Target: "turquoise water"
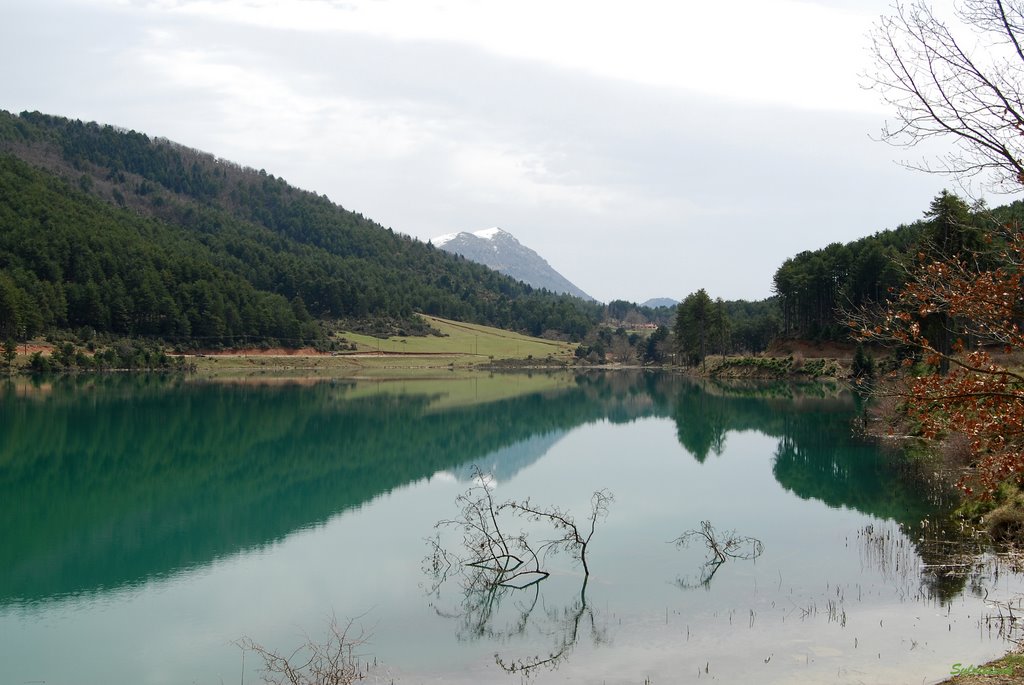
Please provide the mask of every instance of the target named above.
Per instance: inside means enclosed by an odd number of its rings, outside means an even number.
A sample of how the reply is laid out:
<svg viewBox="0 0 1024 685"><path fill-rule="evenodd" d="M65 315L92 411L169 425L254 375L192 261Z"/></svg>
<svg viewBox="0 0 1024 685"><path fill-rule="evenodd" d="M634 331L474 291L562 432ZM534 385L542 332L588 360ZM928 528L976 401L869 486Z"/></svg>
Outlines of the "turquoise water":
<svg viewBox="0 0 1024 685"><path fill-rule="evenodd" d="M529 672L529 682L665 683L704 679L732 682L920 683L938 680L956 663L977 663L1006 649L990 599L1015 597L1022 579L987 557L965 566L932 523L947 503L947 494L850 436L857 405L850 394L812 387L699 385L671 375L622 374L564 377L557 388L525 379L509 381L521 394L491 401L473 401L463 380L229 384L135 376L5 386L0 392L0 661L1 683L259 683L258 659L234 643L247 636L272 649L290 651L307 637L322 639L332 613L367 637L357 651L370 663L369 682L521 682L497 664L555 659ZM473 465L493 474L496 500L528 498L585 517L592 492L606 487L615 497L589 548L590 579L567 554L548 559L549 579L527 590L502 592L485 609L452 578L431 594L434 577L423 568L435 522L457 516L456 497L473 486ZM702 522L760 540L765 550L755 559L730 559L703 585L705 547L668 544Z"/></svg>

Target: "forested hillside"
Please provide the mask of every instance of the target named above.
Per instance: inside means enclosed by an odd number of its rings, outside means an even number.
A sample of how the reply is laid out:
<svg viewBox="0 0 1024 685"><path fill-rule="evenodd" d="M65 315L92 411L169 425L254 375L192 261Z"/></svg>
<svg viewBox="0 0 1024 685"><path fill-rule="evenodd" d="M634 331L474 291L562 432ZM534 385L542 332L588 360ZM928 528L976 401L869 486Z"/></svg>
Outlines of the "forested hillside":
<svg viewBox="0 0 1024 685"><path fill-rule="evenodd" d="M169 342L206 346L269 342L295 346L320 343L334 323L379 334L425 332L418 313L587 342L587 350L623 349L614 359L658 362L686 342L659 332L660 353L641 335L617 345L610 331L599 337L598 322L625 329L636 323L672 326L676 308L652 309L617 300L606 306L536 289L381 226L318 195L295 188L279 178L146 134L35 113L0 113L0 339L23 339L60 330L156 337ZM922 220L845 244L836 243L786 259L774 276L775 297L761 302L722 302L707 311L722 319L715 336L700 335L700 349L708 353L764 350L776 335L815 340L847 340L848 330L840 311L883 302L903 284L905 270L920 252L945 256L978 245L987 228L1024 217L1022 202L991 210L971 207L945 191L932 202Z"/></svg>
<svg viewBox="0 0 1024 685"><path fill-rule="evenodd" d="M834 243L822 249L803 252L785 261L774 276L774 289L779 299L783 320L782 334L788 337L824 340L847 340L851 332L841 311L852 311L866 305L884 302L905 284L907 271L922 255L932 259L941 259L985 247L985 236L992 233L994 228L1024 219L1024 203L1019 201L993 209L969 206L957 196L944 191L927 207L922 220L878 233L846 244Z"/></svg>
<svg viewBox="0 0 1024 685"><path fill-rule="evenodd" d="M418 312L538 334L556 334L579 339L600 319L602 306L540 291L385 228L314 193L299 190L265 172L245 168L207 154L140 133L35 113L0 114L0 337L22 339L55 329L88 327L103 332L226 345L269 340L295 345L309 343L322 336L321 320L390 321L393 327L415 327Z"/></svg>
<svg viewBox="0 0 1024 685"><path fill-rule="evenodd" d="M833 243L822 249L802 252L784 262L774 275L774 289L779 298L782 320L782 333L789 337L820 339L846 339L850 330L840 321L836 311L839 307L853 307L884 300L891 288L899 287L904 279L900 265L921 238L921 226L915 224L881 232L846 244Z"/></svg>

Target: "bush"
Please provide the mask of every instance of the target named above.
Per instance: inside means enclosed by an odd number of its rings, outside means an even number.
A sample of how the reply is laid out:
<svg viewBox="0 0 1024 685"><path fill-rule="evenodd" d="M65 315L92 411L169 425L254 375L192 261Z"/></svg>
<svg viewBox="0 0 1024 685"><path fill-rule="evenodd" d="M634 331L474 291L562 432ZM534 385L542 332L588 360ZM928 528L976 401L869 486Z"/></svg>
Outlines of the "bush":
<svg viewBox="0 0 1024 685"><path fill-rule="evenodd" d="M853 359L851 372L853 377L858 379L874 377L875 369L874 359L866 353L862 344L858 344L856 350L855 355Z"/></svg>
<svg viewBox="0 0 1024 685"><path fill-rule="evenodd" d="M1024 538L1024 510L1015 502L1011 502L994 510L985 517L986 528L994 540L1001 542L1018 542Z"/></svg>
<svg viewBox="0 0 1024 685"><path fill-rule="evenodd" d="M43 356L41 352L37 351L30 356L29 363L29 369L34 373L49 373L52 369L52 364L50 358Z"/></svg>
<svg viewBox="0 0 1024 685"><path fill-rule="evenodd" d="M51 356L51 360L54 365L59 365L68 368L72 366L74 362L74 357L76 349L74 344L70 342L65 342L56 346Z"/></svg>

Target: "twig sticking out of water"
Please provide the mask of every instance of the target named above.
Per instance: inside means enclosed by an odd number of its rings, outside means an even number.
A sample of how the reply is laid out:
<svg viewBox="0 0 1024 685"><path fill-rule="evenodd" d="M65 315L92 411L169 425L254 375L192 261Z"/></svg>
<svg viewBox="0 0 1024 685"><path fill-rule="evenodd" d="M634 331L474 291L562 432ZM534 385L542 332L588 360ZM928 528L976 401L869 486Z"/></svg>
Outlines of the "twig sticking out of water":
<svg viewBox="0 0 1024 685"><path fill-rule="evenodd" d="M265 683L272 685L350 685L366 678L369 666L361 657L357 650L367 643L368 637L361 629L356 635L351 620L342 626L335 617L331 616L329 623L328 637L321 642L307 636L304 643L287 655L268 648L248 637L244 637L234 643L245 652L252 651L263 660L262 676Z"/></svg>
<svg viewBox="0 0 1024 685"><path fill-rule="evenodd" d="M495 654L496 664L508 672L527 676L542 668L555 669L573 651L585 618L595 643L605 639L585 598L590 570L587 553L598 523L606 518L613 495L604 489L593 492L587 517L578 522L572 513L558 506L540 506L529 499L497 501L494 496L496 483L492 475L474 467L473 485L455 499L460 511L456 518L440 520L435 527L439 532L427 541L430 551L424 562L424 571L430 579L428 594L440 600L442 587L450 578L458 582L461 598L458 607L449 612L435 607L439 615L461 619L462 627L457 634L460 640L487 637L504 642L524 634L534 622L542 624L555 639L554 648L548 653L524 659L514 659ZM583 574L578 601L559 611L541 601L539 584L550 575L545 568L548 557L564 551L582 565ZM511 614L513 618L505 628L500 622ZM534 613L538 606L546 607L541 617ZM512 599L502 611L502 602ZM544 537L532 538L531 533ZM452 544L452 532L457 540Z"/></svg>
<svg viewBox="0 0 1024 685"><path fill-rule="evenodd" d="M684 588L699 586L708 587L714 575L727 559L752 560L763 554L763 543L756 538L738 535L734 530L718 533L709 521L701 521L701 530L688 530L673 541L677 547L686 547L695 539L702 540L710 553L710 557L701 568L700 578L697 583L691 583L681 578L677 580L677 584Z"/></svg>

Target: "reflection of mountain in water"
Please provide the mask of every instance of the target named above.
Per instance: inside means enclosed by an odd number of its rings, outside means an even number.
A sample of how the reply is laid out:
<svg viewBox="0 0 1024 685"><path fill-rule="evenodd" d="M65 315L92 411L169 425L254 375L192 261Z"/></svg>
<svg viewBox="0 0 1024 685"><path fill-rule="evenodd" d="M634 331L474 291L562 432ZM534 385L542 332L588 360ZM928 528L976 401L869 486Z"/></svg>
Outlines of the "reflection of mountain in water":
<svg viewBox="0 0 1024 685"><path fill-rule="evenodd" d="M19 399L12 386L0 390L0 519L4 524L5 545L0 546L0 604L134 584L271 542L404 485L445 470L465 478L474 462L506 480L536 460L573 427L592 421L628 422L647 416L673 416L681 444L700 461L721 450L729 431L751 429L780 438L774 473L782 485L799 495L903 521L929 507L924 495L901 480L868 448L849 448L850 399L773 397L696 384L672 375L618 373L580 376L565 390L534 392L485 404L436 410L437 391L403 395L357 393L352 382L327 382L314 385L253 386L189 383L140 376L58 381L47 396Z"/></svg>
<svg viewBox="0 0 1024 685"><path fill-rule="evenodd" d="M490 474L499 482L508 481L520 471L536 462L547 453L549 449L565 436L568 431L560 430L546 434L528 438L518 443L497 450L476 459L453 470L453 475L461 482L471 481L477 470Z"/></svg>
<svg viewBox="0 0 1024 685"><path fill-rule="evenodd" d="M605 404L586 383L561 393L531 393L501 401L436 411L431 394L397 396L385 393L351 399L352 383L264 386L183 383L139 376L87 380L61 379L43 400L18 400L11 385L0 399L0 508L7 544L0 546L0 603L15 598L29 600L138 582L271 542L401 486L462 465L535 436L555 433L606 415Z"/></svg>

